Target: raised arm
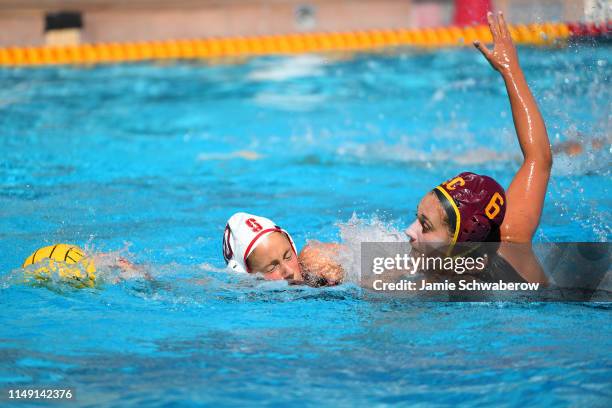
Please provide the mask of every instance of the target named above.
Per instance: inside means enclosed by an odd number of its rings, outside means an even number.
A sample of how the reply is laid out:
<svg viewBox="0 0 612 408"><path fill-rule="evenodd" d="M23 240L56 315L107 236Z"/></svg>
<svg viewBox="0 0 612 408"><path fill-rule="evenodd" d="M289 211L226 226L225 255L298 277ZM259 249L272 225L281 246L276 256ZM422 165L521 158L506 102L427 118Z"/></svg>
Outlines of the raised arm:
<svg viewBox="0 0 612 408"><path fill-rule="evenodd" d="M524 77L512 39L501 11L496 17L490 12L488 18L495 47L492 51L478 41L474 43L493 67L501 74L506 86L510 101L514 124L523 156L523 163L515 175L506 193L507 201L506 213L501 229L501 240L505 242L531 242L540 220L552 164L552 155L546 129L541 113Z"/></svg>

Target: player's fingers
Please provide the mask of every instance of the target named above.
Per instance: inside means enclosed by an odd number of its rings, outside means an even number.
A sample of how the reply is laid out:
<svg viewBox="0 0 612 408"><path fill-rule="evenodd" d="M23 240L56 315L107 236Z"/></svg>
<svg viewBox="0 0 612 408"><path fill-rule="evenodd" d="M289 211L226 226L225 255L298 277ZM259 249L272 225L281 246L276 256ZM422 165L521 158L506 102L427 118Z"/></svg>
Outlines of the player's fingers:
<svg viewBox="0 0 612 408"><path fill-rule="evenodd" d="M493 40L495 42L497 41L500 36L499 32L499 28L498 28L496 19L491 12L487 12L487 19L490 30L492 34Z"/></svg>
<svg viewBox="0 0 612 408"><path fill-rule="evenodd" d="M483 55L488 61L492 61L491 52L484 44L479 41L474 41L474 45Z"/></svg>
<svg viewBox="0 0 612 408"><path fill-rule="evenodd" d="M499 28L500 32L502 36L502 37L510 39L511 37L504 15L500 10L498 14Z"/></svg>

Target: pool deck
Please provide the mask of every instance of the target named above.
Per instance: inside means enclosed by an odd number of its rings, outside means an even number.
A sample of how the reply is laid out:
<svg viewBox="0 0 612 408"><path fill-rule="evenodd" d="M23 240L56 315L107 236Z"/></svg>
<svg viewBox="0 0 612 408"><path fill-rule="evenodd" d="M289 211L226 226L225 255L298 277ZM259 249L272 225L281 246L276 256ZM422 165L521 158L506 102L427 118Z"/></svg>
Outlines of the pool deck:
<svg viewBox="0 0 612 408"><path fill-rule="evenodd" d="M350 31L380 28L402 28L429 27L447 25L452 22L453 4L451 0L416 1L412 0L185 0L172 1L151 0L0 0L0 46L15 46L57 44L166 40L171 39L264 35L319 31ZM575 21L585 19L585 4L591 0L544 0L536 2L529 0L498 0L493 2L495 8L505 11L510 21L524 23L536 21ZM82 13L83 29L52 36L45 32L45 13L58 11L78 11Z"/></svg>

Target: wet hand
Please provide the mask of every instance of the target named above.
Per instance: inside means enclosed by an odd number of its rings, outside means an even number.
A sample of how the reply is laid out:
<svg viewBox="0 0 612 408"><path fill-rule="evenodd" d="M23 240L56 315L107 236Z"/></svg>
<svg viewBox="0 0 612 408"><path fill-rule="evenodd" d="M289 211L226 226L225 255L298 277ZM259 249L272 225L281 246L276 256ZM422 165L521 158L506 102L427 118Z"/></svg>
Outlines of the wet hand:
<svg viewBox="0 0 612 408"><path fill-rule="evenodd" d="M479 41L475 41L474 45L483 55L486 58L493 68L503 74L510 73L520 68L518 58L517 52L503 15L500 11L497 15L489 12L487 16L490 30L493 37L494 50L489 50L484 44Z"/></svg>
<svg viewBox="0 0 612 408"><path fill-rule="evenodd" d="M120 269L120 273L119 280L134 278L139 278L141 277L147 280L153 280L152 276L145 269L142 265L138 265L123 257L118 257L116 260L116 266Z"/></svg>
<svg viewBox="0 0 612 408"><path fill-rule="evenodd" d="M332 286L341 283L345 272L337 261L340 246L336 244L329 244L312 241L304 247L300 253L299 258L305 283L311 286Z"/></svg>
<svg viewBox="0 0 612 408"><path fill-rule="evenodd" d="M136 269L135 264L125 258L121 257L116 258L117 266L124 271L128 271Z"/></svg>

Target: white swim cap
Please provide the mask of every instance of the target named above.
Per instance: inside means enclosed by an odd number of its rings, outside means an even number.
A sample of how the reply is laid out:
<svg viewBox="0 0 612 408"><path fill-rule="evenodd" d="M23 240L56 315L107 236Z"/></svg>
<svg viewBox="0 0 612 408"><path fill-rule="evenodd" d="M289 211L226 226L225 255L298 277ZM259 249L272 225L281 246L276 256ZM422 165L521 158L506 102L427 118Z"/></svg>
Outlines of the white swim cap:
<svg viewBox="0 0 612 408"><path fill-rule="evenodd" d="M262 217L242 212L240 212L231 216L226 225L223 238L223 255L227 265L237 272L248 272L248 268L246 262L247 258L262 240L262 238L273 232L283 232L289 240L295 253L297 254L295 246L290 234L275 224L272 220Z"/></svg>

